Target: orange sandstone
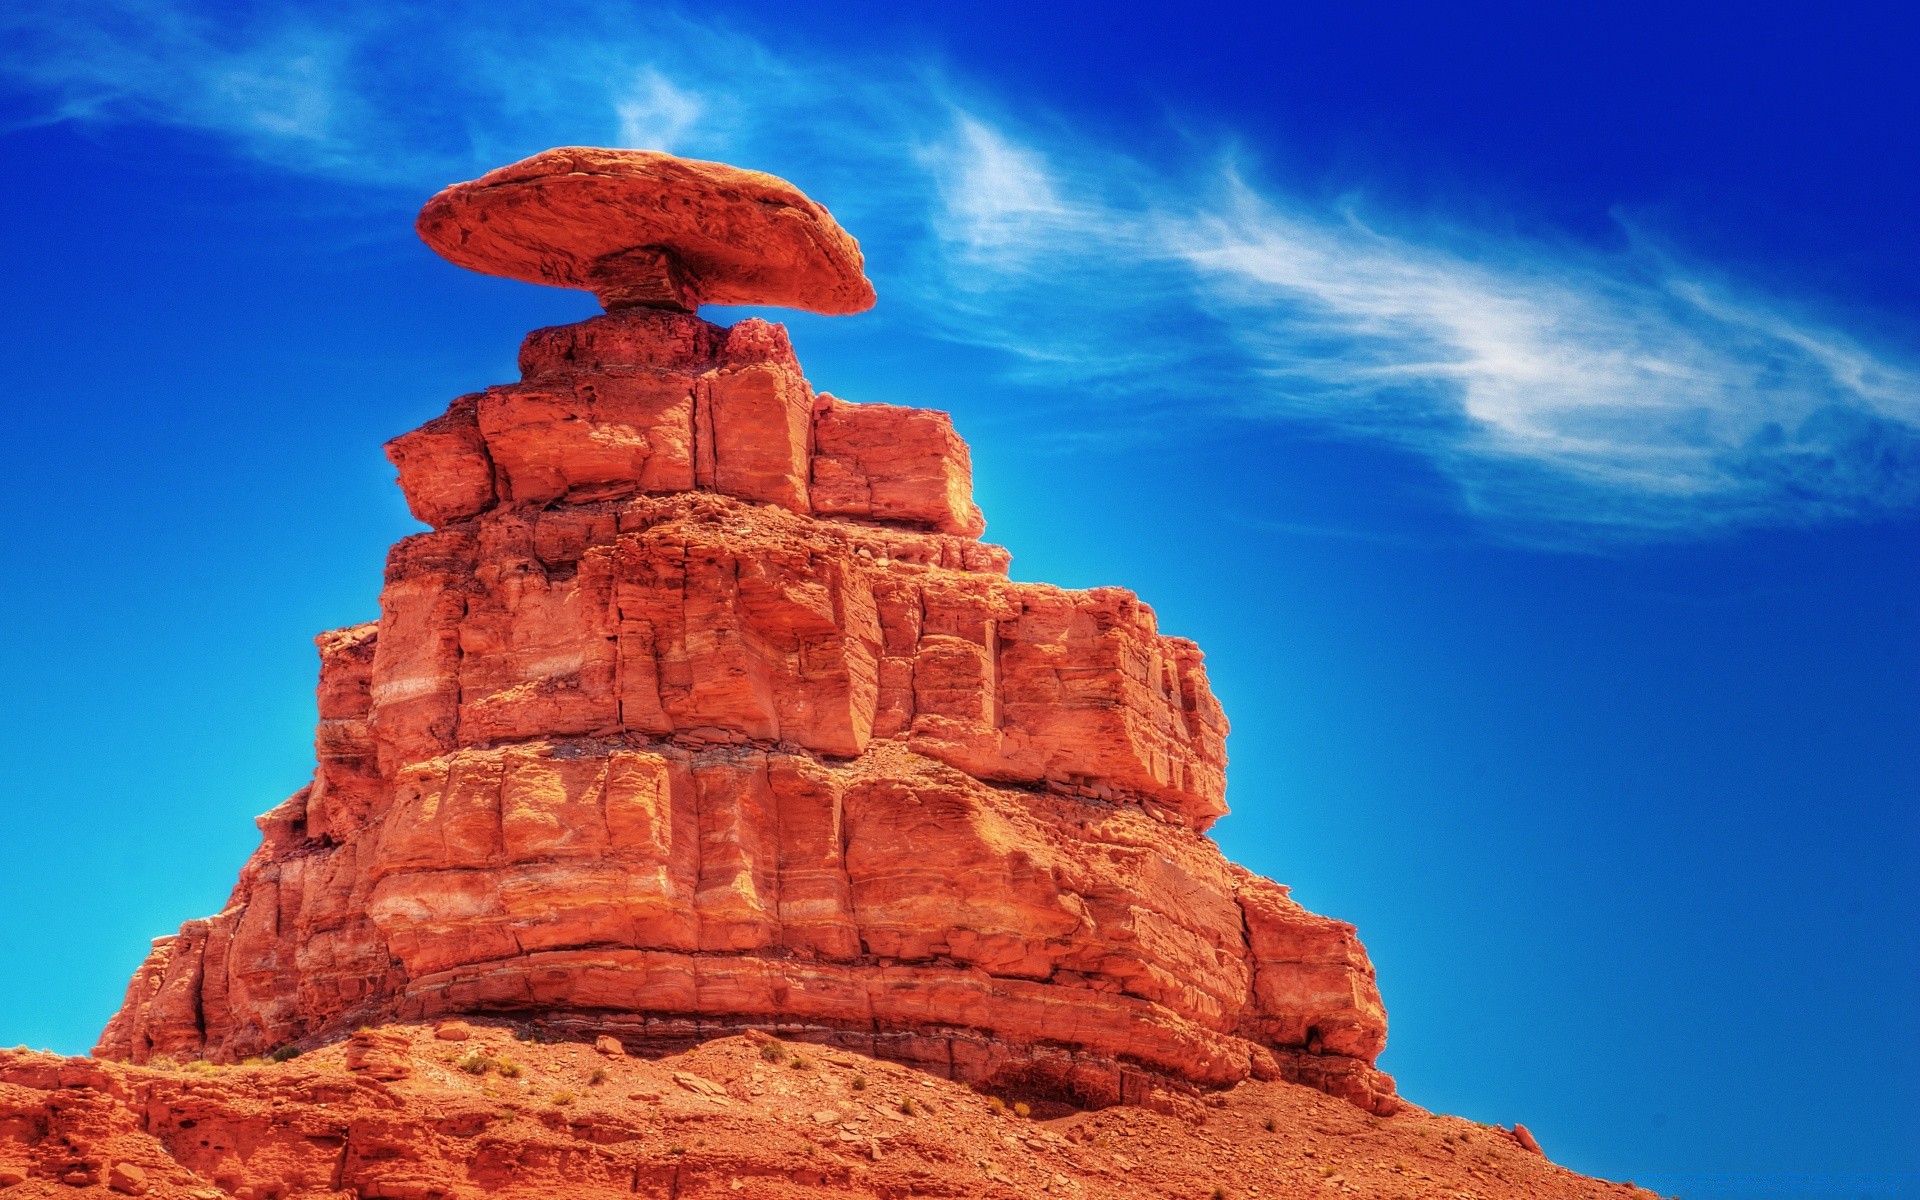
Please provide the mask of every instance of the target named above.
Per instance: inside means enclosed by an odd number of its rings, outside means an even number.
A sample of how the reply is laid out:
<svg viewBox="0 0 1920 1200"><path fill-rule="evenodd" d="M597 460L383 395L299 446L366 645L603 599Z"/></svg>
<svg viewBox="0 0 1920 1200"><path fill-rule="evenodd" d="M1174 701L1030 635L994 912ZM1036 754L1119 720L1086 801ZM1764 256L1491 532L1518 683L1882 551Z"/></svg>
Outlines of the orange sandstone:
<svg viewBox="0 0 1920 1200"><path fill-rule="evenodd" d="M942 413L838 401L808 384L781 327L753 319L725 329L686 311L700 299L786 302L834 312L862 306L858 250L822 209L771 177L658 155L555 151L436 196L420 224L435 249L476 269L614 292L614 312L526 338L519 380L466 398L387 448L413 512L431 527L391 551L378 621L322 635L315 780L260 820L264 837L223 911L157 941L96 1050L105 1059L233 1062L288 1046L315 1048L381 1022L498 1015L652 1051L770 1026L961 1081L1098 1106L1255 1079L1302 1081L1377 1114L1396 1110L1391 1080L1373 1067L1387 1029L1371 966L1351 926L1305 912L1276 884L1228 864L1204 832L1224 811L1226 725L1193 643L1160 634L1150 608L1120 588L1073 591L1008 579L1006 551L980 542L967 450ZM633 245L669 255L679 298L635 300Z"/></svg>
<svg viewBox="0 0 1920 1200"><path fill-rule="evenodd" d="M462 267L515 279L592 290L608 309L642 306L691 311L703 303L786 306L831 315L864 311L875 302L857 243L820 207L792 185L769 174L655 152L575 147L550 150L445 190L427 202L416 227L433 249Z"/></svg>

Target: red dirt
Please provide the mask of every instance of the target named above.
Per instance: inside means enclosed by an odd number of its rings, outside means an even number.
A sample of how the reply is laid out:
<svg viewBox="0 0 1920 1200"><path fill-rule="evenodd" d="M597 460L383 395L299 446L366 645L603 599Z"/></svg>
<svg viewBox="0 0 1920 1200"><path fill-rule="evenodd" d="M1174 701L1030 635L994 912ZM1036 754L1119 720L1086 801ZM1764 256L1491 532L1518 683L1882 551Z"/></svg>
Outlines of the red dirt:
<svg viewBox="0 0 1920 1200"><path fill-rule="evenodd" d="M627 1195L772 1200L801 1196L1023 1198L1038 1196L1268 1200L1351 1196L1495 1200L1651 1197L1646 1191L1578 1176L1523 1148L1510 1132L1408 1107L1385 1119L1297 1084L1250 1081L1200 1099L1170 1091L1141 1105L1083 1112L1044 1102L1029 1118L1018 1115L1019 1096L993 1097L906 1067L835 1049L750 1034L711 1041L687 1052L651 1060L604 1052L585 1042L538 1044L513 1025L463 1022L445 1029L463 1040L442 1040L430 1024L369 1029L280 1065L139 1067L29 1052L0 1052L0 1181L22 1177L6 1197L106 1195L119 1168L121 1192L168 1200L295 1200L311 1196L431 1200L487 1196L574 1200Z"/></svg>

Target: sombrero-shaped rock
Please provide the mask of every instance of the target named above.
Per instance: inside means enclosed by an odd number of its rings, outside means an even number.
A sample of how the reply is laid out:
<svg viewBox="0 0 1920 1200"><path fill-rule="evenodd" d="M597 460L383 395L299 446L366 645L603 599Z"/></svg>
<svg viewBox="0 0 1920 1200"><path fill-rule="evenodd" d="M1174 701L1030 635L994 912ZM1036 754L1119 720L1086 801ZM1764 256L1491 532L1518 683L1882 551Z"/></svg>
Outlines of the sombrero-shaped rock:
<svg viewBox="0 0 1920 1200"><path fill-rule="evenodd" d="M426 203L415 226L423 240L446 259L475 271L530 282L590 290L610 309L645 306L691 311L702 303L782 306L831 315L862 312L876 301L858 244L825 210L788 182L764 173L657 152L582 148L553 149L441 191Z"/></svg>

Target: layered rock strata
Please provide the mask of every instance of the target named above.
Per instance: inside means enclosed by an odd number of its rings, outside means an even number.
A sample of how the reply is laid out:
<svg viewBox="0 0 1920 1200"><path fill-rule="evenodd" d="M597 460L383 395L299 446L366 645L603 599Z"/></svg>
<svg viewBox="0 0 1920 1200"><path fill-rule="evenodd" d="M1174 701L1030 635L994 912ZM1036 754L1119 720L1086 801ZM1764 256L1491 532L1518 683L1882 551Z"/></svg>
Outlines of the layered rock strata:
<svg viewBox="0 0 1920 1200"><path fill-rule="evenodd" d="M1151 609L1120 588L1073 591L1008 579L1006 551L981 542L967 451L943 413L841 401L810 387L780 326L752 319L725 329L668 306L631 306L525 339L521 381L469 396L388 447L412 511L431 528L392 549L377 622L323 634L314 782L260 820L265 835L223 912L158 940L95 1052L106 1058L232 1061L390 1021L495 1013L660 1051L755 1027L836 1044L961 1080L1105 1105L1169 1086L1220 1087L1249 1077L1303 1081L1380 1114L1395 1108L1391 1081L1372 1066L1386 1032L1372 969L1352 927L1306 912L1278 885L1228 863L1204 832L1224 811L1226 723L1193 643L1159 634Z"/></svg>

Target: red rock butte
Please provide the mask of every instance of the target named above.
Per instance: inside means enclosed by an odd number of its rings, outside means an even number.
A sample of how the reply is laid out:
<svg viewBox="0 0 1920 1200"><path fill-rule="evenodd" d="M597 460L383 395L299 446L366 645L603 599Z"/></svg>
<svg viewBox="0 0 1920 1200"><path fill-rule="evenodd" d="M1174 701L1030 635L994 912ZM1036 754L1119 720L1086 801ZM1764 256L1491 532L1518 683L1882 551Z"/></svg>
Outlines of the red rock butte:
<svg viewBox="0 0 1920 1200"><path fill-rule="evenodd" d="M857 246L821 207L773 177L653 154L562 149L448 189L425 206L422 236L455 263L511 277L596 289L612 311L525 338L518 381L467 396L386 447L414 515L430 527L391 550L377 621L321 635L317 769L312 783L259 820L264 836L222 912L157 940L95 1052L105 1059L235 1061L289 1047L317 1048L362 1027L470 1015L659 1054L754 1030L894 1061L958 1081L1096 1107L1270 1079L1305 1083L1379 1115L1397 1108L1391 1081L1374 1067L1387 1027L1372 968L1352 926L1307 912L1279 885L1228 862L1205 831L1224 811L1226 722L1192 642L1160 634L1150 608L1121 588L1074 591L1008 579L1008 553L982 541L967 448L942 412L842 401L809 385L781 326L753 318L723 329L689 311L701 300L853 311L872 302Z"/></svg>

